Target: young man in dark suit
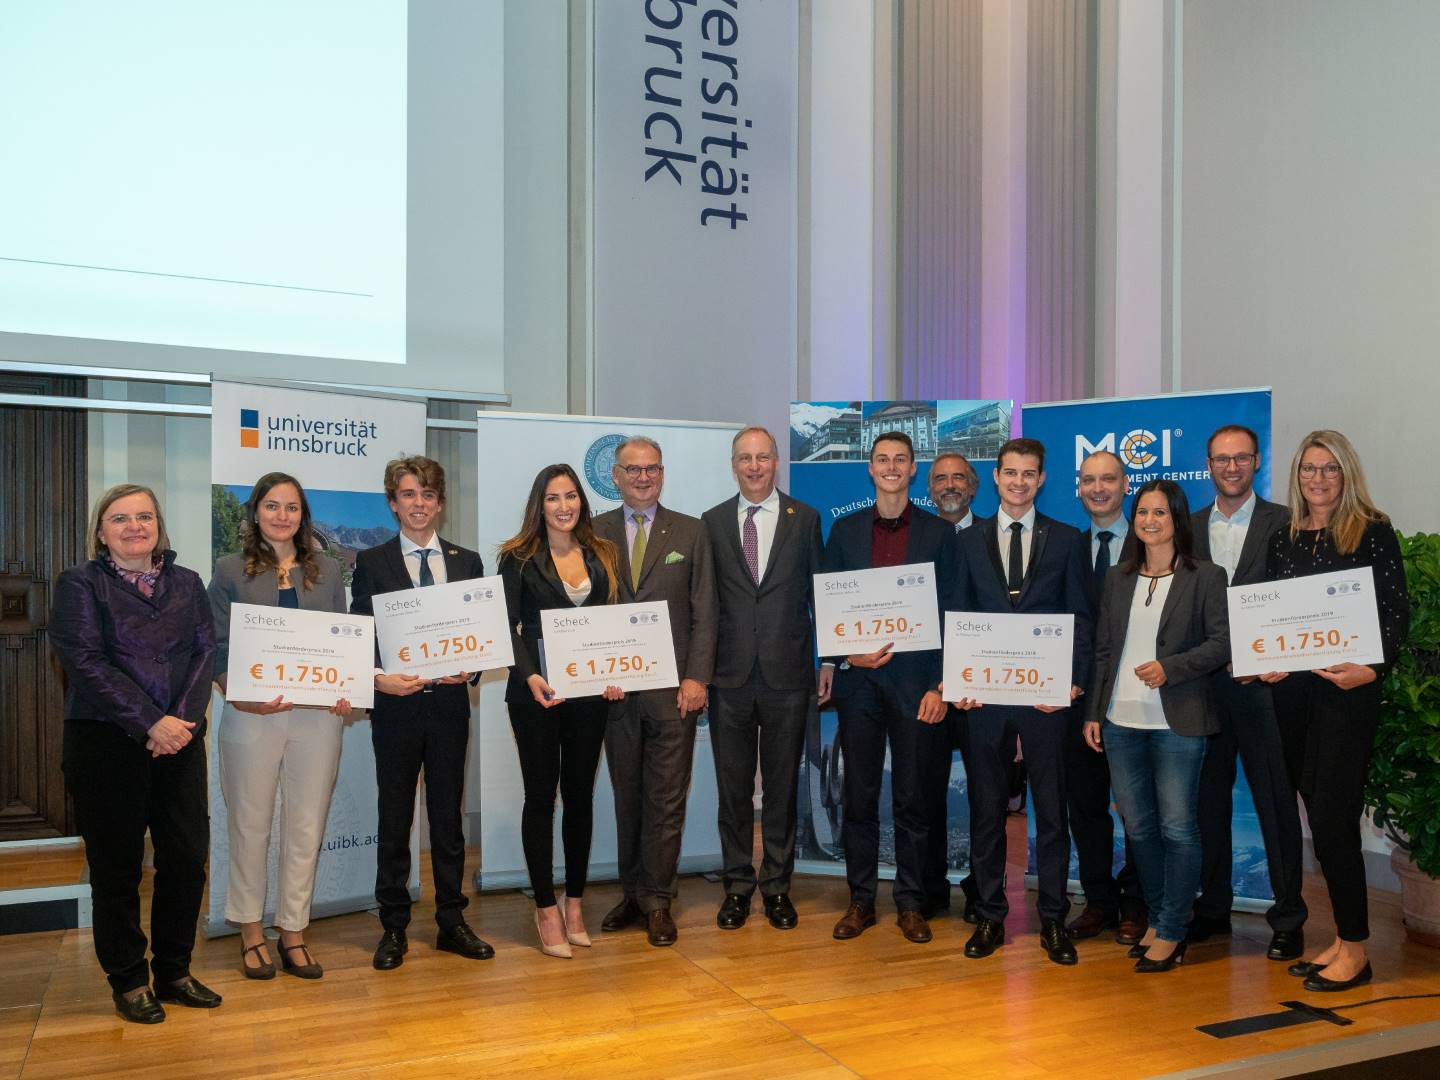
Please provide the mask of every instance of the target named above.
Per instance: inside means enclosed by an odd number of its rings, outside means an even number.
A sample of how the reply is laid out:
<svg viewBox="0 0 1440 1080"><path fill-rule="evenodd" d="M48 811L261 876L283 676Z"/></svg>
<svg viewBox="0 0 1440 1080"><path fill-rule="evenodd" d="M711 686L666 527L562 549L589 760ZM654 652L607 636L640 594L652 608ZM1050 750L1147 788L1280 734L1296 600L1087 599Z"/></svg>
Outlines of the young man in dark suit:
<svg viewBox="0 0 1440 1080"><path fill-rule="evenodd" d="M698 715L705 708L715 660L716 608L713 560L708 532L699 520L659 505L664 478L660 446L645 436L633 436L617 446L612 474L623 496L623 505L594 518L595 531L620 549L620 603L667 601L680 688L636 692L613 704L604 740L615 802L618 864L625 897L602 920L602 930L613 931L644 921L651 946L674 945L678 932L669 910L677 891L677 879Z"/></svg>
<svg viewBox="0 0 1440 1080"><path fill-rule="evenodd" d="M1067 724L1065 753L1069 822L1077 856L1080 883L1085 895L1085 909L1067 928L1073 940L1095 937L1105 930L1115 930L1117 943L1133 946L1139 942L1148 928L1146 909L1128 841L1125 846L1127 860L1118 875L1113 873L1114 820L1111 813L1111 783L1108 757L1086 747L1083 734L1083 710L1074 709ZM1129 475L1119 457L1108 451L1095 451L1080 464L1077 495L1091 523L1082 535L1089 574L1091 611L1098 615L1101 590L1107 572L1117 563L1128 529L1123 503L1129 491Z"/></svg>
<svg viewBox="0 0 1440 1080"><path fill-rule="evenodd" d="M889 644L874 652L830 659L821 670L820 702L833 695L839 718L839 741L844 763L844 845L851 904L832 930L835 939L850 940L875 924L879 853L879 802L888 740L890 751L896 873L893 891L899 926L906 940L920 944L932 940L925 912L931 905L926 879L931 857L929 837L936 761L950 755L945 704L939 693L941 650L893 653ZM833 525L825 550L826 573L930 562L934 564L938 605L942 618L958 576L954 527L910 502L908 490L916 471L912 441L901 432L877 435L871 450L869 472L876 489L875 506L847 515Z"/></svg>
<svg viewBox="0 0 1440 1080"><path fill-rule="evenodd" d="M743 429L732 442L732 467L740 492L702 514L714 554L719 623L709 725L716 775L725 896L716 919L721 930L744 926L757 883L769 923L778 930L796 927L798 916L788 894L794 865L798 768L808 720L817 702L814 660L813 575L820 571L823 547L818 512L775 489L778 452L773 436L763 427ZM753 863L753 806L757 751L763 797L761 821L763 856L758 878Z"/></svg>
<svg viewBox="0 0 1440 1080"><path fill-rule="evenodd" d="M462 887L465 852L462 818L465 762L470 720L469 673L461 672L436 680L377 670L371 722L379 801L376 892L383 932L372 961L377 971L398 968L408 948L410 839L419 776L423 766L436 903L437 949L474 959L489 959L495 951L467 925L462 914L468 902ZM352 583L351 613L373 616L373 597L379 594L484 576L480 555L439 538L435 524L445 505L445 474L439 463L420 455L389 461L385 473L385 492L401 530L395 539L358 553Z"/></svg>
<svg viewBox="0 0 1440 1080"><path fill-rule="evenodd" d="M965 722L971 817L971 862L978 895L979 922L964 951L969 958L987 957L1004 942L1006 837L1010 760L1017 735L1024 755L1035 815L1041 944L1053 962L1074 965L1078 957L1065 927L1070 844L1063 751L1069 708L980 705L960 699L969 712ZM1012 439L1001 448L994 474L1000 505L995 518L982 519L958 535L963 553L961 585L956 610L978 612L1075 615L1071 699L1078 697L1089 676L1092 624L1084 547L1078 529L1037 513L1034 503L1044 479L1044 446L1033 439Z"/></svg>
<svg viewBox="0 0 1440 1080"><path fill-rule="evenodd" d="M1304 951L1303 927L1309 913L1302 895L1302 836L1296 799L1286 771L1270 686L1256 680L1240 683L1224 670L1214 677L1222 731L1212 739L1201 774L1199 804L1202 851L1201 894L1195 904L1188 940L1199 942L1229 931L1232 902L1232 797L1238 752L1252 793L1264 843L1271 886L1276 900L1266 914L1273 933L1266 955L1277 962L1298 959ZM1241 425L1225 425L1212 434L1206 451L1217 498L1191 515L1197 557L1213 561L1226 570L1231 587L1266 581L1266 553L1271 536L1290 521L1289 509L1259 497L1252 488L1260 459L1257 435Z"/></svg>

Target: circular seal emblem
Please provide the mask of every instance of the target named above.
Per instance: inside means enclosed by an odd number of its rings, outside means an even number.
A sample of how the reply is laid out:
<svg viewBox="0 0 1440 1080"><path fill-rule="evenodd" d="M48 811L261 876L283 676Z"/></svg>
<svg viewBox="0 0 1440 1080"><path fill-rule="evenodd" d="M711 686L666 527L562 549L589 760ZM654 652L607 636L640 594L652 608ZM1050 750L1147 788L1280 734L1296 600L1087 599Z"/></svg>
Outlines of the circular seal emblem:
<svg viewBox="0 0 1440 1080"><path fill-rule="evenodd" d="M584 470L585 478L592 489L598 496L613 502L620 502L621 493L612 476L616 448L626 437L619 433L610 433L597 438L586 451L584 462Z"/></svg>

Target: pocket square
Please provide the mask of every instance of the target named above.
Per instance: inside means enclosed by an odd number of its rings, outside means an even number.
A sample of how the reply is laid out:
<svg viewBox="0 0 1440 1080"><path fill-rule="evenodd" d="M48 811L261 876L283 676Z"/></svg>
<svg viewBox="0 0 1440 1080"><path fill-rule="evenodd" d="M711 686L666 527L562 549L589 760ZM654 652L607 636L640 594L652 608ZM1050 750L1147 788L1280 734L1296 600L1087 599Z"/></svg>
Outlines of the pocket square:
<svg viewBox="0 0 1440 1080"><path fill-rule="evenodd" d="M664 557L664 565L669 565L685 561L685 556L679 552L673 550Z"/></svg>

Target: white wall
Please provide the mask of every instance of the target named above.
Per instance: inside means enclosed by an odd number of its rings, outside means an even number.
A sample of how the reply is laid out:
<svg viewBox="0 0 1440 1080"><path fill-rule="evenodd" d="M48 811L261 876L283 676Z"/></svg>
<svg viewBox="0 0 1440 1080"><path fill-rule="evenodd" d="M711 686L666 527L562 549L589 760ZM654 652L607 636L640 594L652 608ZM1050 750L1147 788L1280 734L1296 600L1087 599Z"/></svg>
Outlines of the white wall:
<svg viewBox="0 0 1440 1080"><path fill-rule="evenodd" d="M1440 139L1435 116L1440 84L1434 46L1440 39L1440 6L1428 0L1379 0L1361 5L1343 0L1193 0L1183 6L1183 107L1181 373L1184 389L1274 384L1275 476L1283 478L1298 438L1315 427L1334 427L1349 434L1365 461L1373 495L1403 531L1440 529L1440 470L1430 467L1440 378L1435 352L1440 336Z"/></svg>

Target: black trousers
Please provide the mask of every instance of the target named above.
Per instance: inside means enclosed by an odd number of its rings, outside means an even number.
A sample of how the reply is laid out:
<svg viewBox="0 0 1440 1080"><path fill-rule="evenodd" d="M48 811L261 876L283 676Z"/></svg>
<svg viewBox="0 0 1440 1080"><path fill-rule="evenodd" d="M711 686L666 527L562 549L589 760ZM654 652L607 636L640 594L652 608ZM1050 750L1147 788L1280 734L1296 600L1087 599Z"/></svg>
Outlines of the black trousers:
<svg viewBox="0 0 1440 1080"><path fill-rule="evenodd" d="M1222 671L1214 680L1222 731L1211 739L1201 776L1199 806L1202 853L1201 893L1194 906L1195 914L1212 918L1227 918L1233 905L1232 794L1237 775L1237 755L1250 787L1263 840L1274 902L1266 914L1272 930L1299 930L1309 914L1301 892L1303 876L1302 835L1296 793L1289 774L1270 687L1258 681L1242 685Z"/></svg>
<svg viewBox="0 0 1440 1080"><path fill-rule="evenodd" d="M1069 825L1077 856L1079 877L1087 905L1110 913L1123 911L1129 916L1144 917L1146 907L1129 842L1125 841L1125 862L1118 875L1113 873L1114 822L1110 811L1112 794L1108 757L1089 748L1083 737L1083 713L1073 708L1065 730L1064 766L1066 773Z"/></svg>
<svg viewBox="0 0 1440 1080"><path fill-rule="evenodd" d="M725 893L750 896L758 886L766 897L789 893L795 858L798 770L809 716L815 705L815 689L779 690L766 685L757 663L744 686L710 688L710 731L718 791L718 821ZM762 861L758 877L753 862L753 801L757 754L762 785Z"/></svg>
<svg viewBox="0 0 1440 1080"><path fill-rule="evenodd" d="M697 716L693 712L682 718L677 711L675 688L630 693L611 710L605 736L606 757L614 794L617 835L617 863L625 895L635 900L645 912L668 908L678 891L678 869L692 768Z"/></svg>
<svg viewBox="0 0 1440 1080"><path fill-rule="evenodd" d="M548 710L532 702L511 703L508 707L524 784L524 801L521 818L522 842L536 907L550 907L556 903L553 878L553 824L557 786L563 802L561 832L564 851L566 896L582 897L587 881L593 826L593 792L600 755L603 748L609 704L601 698L585 698L566 702Z"/></svg>
<svg viewBox="0 0 1440 1080"><path fill-rule="evenodd" d="M429 695L423 692L413 695L417 711L408 717L376 719L372 714L371 728L378 790L378 843L375 893L383 928L402 931L409 925L412 903L407 885L411 870L410 843L417 787L423 766L436 906L436 922L443 929L461 923L468 902L462 887L465 852L462 818L465 761L469 732L468 717L441 717Z"/></svg>
<svg viewBox="0 0 1440 1080"><path fill-rule="evenodd" d="M930 802L928 821L927 859L924 874L924 889L927 906L935 911L949 907L951 885L948 878L949 868L948 793L955 749L961 749L963 762L962 729L964 713L953 706L947 706L947 714L941 725L944 730L944 752L933 755L931 775L927 783Z"/></svg>
<svg viewBox="0 0 1440 1080"><path fill-rule="evenodd" d="M890 778L896 873L892 892L897 911L924 910L927 906L925 879L931 859L929 840L937 757L948 759L950 752L945 724L926 725L916 718L919 700L902 700L891 683L860 669L847 675L843 695L836 694L835 703L839 718L839 741L843 757L844 837L847 878L853 903L872 908L876 901L880 850L879 803L882 791L887 740L890 748Z"/></svg>
<svg viewBox="0 0 1440 1080"><path fill-rule="evenodd" d="M1067 894L1070 847L1064 751L1066 726L1071 722L1069 709L1047 714L1028 707L987 705L969 712L966 719L968 790L971 813L971 866L977 892L976 908L982 918L1003 922L1009 910L1004 890L1006 859L1006 823L1014 739L1019 737L1026 766L1036 824L1036 855L1039 896L1037 907L1042 918L1063 919L1070 908Z"/></svg>
<svg viewBox="0 0 1440 1080"><path fill-rule="evenodd" d="M1364 804L1364 792L1379 716L1381 689L1379 680L1347 692L1308 672L1295 672L1273 686L1274 703L1288 772L1305 803L1315 853L1324 877L1340 940L1358 942L1369 939L1367 888L1360 827Z"/></svg>
<svg viewBox="0 0 1440 1080"><path fill-rule="evenodd" d="M92 895L94 947L112 989L123 993L149 984L151 970L156 985L174 983L188 975L204 888L209 832L206 752L203 737L195 739L177 754L155 757L115 725L101 721L66 720L62 765L86 848ZM154 847L155 872L151 911L149 971L145 956L147 941L140 923L140 888L147 828Z"/></svg>

